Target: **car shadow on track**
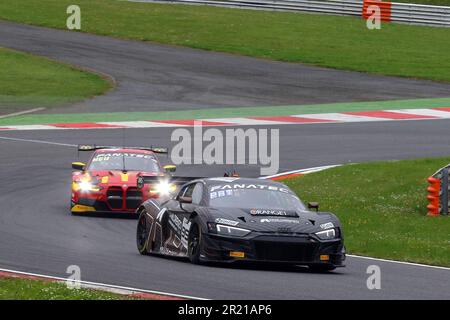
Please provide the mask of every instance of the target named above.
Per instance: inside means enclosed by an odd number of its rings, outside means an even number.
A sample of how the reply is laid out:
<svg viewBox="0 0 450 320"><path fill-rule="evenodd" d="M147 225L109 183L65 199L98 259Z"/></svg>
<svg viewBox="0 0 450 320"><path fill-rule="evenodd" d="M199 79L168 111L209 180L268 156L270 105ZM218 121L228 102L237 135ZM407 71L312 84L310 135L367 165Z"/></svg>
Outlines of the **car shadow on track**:
<svg viewBox="0 0 450 320"><path fill-rule="evenodd" d="M232 263L208 263L203 265L212 267L232 269L239 270L247 270L264 271L283 272L311 274L318 274L341 275L340 268L342 271L342 267L332 271L321 271L309 269L307 266L273 263L254 262L236 262Z"/></svg>
<svg viewBox="0 0 450 320"><path fill-rule="evenodd" d="M72 214L73 217L77 217L84 218L82 217L91 218L103 218L120 219L137 220L139 216L139 215L135 214L125 213L121 213L109 212L105 213L91 212L87 212L89 213L76 214Z"/></svg>
<svg viewBox="0 0 450 320"><path fill-rule="evenodd" d="M332 271L323 271L311 270L306 266L275 263L253 262L234 262L230 263L224 262L204 262L198 265L192 265L193 267L204 268L230 269L233 270L258 271L281 272L298 273L307 274L311 274L334 275L334 276L343 275L344 273L339 271L346 269L344 268L338 268ZM167 256L156 254L151 254L147 255L158 259L162 259L176 261L182 263L191 264L187 258L183 257L177 257Z"/></svg>

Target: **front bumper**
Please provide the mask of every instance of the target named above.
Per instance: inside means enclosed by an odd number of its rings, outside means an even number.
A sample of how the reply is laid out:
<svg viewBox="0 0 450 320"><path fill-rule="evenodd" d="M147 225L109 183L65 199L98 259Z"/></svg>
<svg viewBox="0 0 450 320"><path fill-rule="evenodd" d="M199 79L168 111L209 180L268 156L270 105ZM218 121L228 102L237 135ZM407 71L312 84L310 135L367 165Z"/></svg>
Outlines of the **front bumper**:
<svg viewBox="0 0 450 320"><path fill-rule="evenodd" d="M214 261L227 262L246 261L282 263L301 265L328 265L336 267L340 267L344 266L345 256L345 249L342 239L337 239L322 241L307 235L292 235L264 234L254 232L248 236L242 238L228 237L211 234L203 234L203 251L201 257L203 261Z"/></svg>
<svg viewBox="0 0 450 320"><path fill-rule="evenodd" d="M144 202L150 198L148 193L135 187L125 186L119 186L113 185L111 186L102 186L101 191L80 191L72 190L71 203L71 209L72 213L96 212L115 213L123 213L134 214L137 208Z"/></svg>
<svg viewBox="0 0 450 320"><path fill-rule="evenodd" d="M93 213L106 214L110 213L129 214L135 214L136 209L132 208L129 209L125 208L114 209L109 206L107 202L101 200L96 198L78 198L77 202L71 201L71 213Z"/></svg>

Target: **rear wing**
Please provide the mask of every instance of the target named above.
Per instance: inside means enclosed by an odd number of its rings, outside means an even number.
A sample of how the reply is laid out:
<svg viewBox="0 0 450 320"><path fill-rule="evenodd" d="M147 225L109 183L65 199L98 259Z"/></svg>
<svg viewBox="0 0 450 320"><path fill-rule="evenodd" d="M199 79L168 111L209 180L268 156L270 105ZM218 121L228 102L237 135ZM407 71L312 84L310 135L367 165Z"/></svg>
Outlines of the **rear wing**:
<svg viewBox="0 0 450 320"><path fill-rule="evenodd" d="M93 151L101 149L131 149L142 150L151 151L155 153L167 154L168 152L168 148L162 147L152 147L154 146L146 147L128 147L108 146L87 145L78 145L78 151Z"/></svg>

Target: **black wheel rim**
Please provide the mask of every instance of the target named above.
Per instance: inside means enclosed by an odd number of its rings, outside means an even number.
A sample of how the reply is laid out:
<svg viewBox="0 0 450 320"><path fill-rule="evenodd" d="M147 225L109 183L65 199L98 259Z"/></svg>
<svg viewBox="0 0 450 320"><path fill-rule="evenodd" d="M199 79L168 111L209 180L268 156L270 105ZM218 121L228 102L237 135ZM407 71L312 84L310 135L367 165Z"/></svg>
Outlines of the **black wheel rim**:
<svg viewBox="0 0 450 320"><path fill-rule="evenodd" d="M139 219L137 231L137 239L138 249L141 250L143 249L147 240L147 225L146 220L144 216L140 216L142 217Z"/></svg>

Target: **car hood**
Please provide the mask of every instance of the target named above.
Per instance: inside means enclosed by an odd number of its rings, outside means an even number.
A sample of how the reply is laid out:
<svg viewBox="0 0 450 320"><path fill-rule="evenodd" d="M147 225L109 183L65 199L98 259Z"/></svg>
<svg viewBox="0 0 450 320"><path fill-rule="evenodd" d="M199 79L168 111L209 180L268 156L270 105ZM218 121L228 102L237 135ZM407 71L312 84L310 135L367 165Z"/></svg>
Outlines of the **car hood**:
<svg viewBox="0 0 450 320"><path fill-rule="evenodd" d="M145 176L152 175L156 176L160 174L153 172L131 171L124 172L117 170L100 170L98 171L90 171L89 174L92 178L96 178L100 184L111 186L119 186L126 185L129 187L137 187L137 177L140 175L147 175Z"/></svg>
<svg viewBox="0 0 450 320"><path fill-rule="evenodd" d="M254 209L220 208L210 208L209 212L210 214L209 220L219 223L232 225L236 223L236 226L254 231L265 232L288 233L310 233L319 231L331 227L328 223L332 223L334 227L340 227L339 221L333 214L325 212L297 211L291 211L287 210L286 215L282 215L278 212L264 211L251 211ZM283 211L281 214L285 214Z"/></svg>

